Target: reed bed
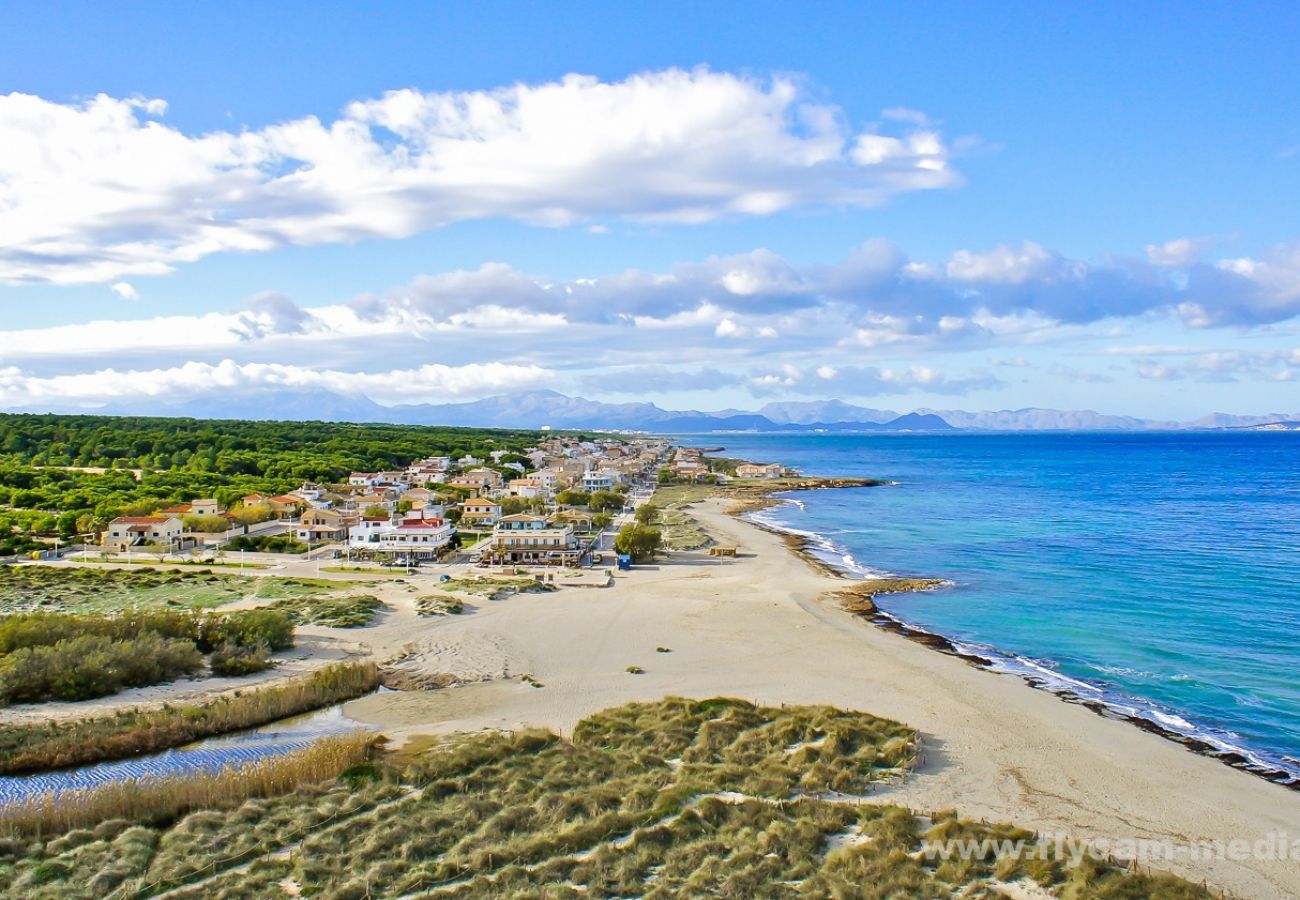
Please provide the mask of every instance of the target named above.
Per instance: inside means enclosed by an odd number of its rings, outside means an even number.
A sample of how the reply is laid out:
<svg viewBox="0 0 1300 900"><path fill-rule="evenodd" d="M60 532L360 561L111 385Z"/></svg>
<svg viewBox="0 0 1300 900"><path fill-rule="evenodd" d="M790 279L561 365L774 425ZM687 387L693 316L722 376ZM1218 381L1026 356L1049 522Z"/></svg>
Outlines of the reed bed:
<svg viewBox="0 0 1300 900"><path fill-rule="evenodd" d="M122 819L136 823L168 822L191 810L225 807L249 798L273 796L291 792L299 786L336 778L341 772L367 759L374 736L360 732L321 739L302 750L244 765L230 766L218 772L113 783L97 787L44 794L0 806L0 833L36 835L63 834L70 830L93 826L108 820Z"/></svg>
<svg viewBox="0 0 1300 900"><path fill-rule="evenodd" d="M0 775L20 774L122 758L179 746L199 739L251 727L354 698L374 690L379 684L379 670L373 662L345 662L330 665L304 677L283 684L228 695L202 705L125 710L110 716L28 725L10 726L0 731Z"/></svg>

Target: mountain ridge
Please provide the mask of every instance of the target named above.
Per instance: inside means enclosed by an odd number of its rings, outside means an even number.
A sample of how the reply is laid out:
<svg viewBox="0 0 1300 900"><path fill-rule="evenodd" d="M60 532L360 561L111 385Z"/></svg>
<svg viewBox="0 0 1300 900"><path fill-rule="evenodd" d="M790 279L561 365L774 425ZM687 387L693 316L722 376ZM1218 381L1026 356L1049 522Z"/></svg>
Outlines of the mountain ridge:
<svg viewBox="0 0 1300 900"><path fill-rule="evenodd" d="M382 405L361 394L346 394L324 390L232 393L168 404L151 401L113 404L93 409L49 405L15 408L7 411L82 414L180 416L202 418L307 420L512 428L598 429L665 432L752 431L862 432L881 431L1125 431L1246 429L1300 423L1300 413L1252 415L1214 413L1186 422L1102 414L1089 410L1058 410L1032 407L1015 410L966 411L923 408L907 413L862 407L839 400L771 402L752 412L732 409L713 411L664 409L649 401L614 403L569 396L553 390L541 389L460 402Z"/></svg>

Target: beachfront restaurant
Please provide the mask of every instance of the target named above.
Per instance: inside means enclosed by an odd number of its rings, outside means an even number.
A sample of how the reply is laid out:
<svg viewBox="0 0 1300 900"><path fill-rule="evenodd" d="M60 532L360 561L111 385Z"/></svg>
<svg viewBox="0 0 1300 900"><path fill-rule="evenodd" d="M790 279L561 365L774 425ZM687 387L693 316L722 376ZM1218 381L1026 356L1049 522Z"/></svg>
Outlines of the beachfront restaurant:
<svg viewBox="0 0 1300 900"><path fill-rule="evenodd" d="M515 564L577 567L590 549L591 542L578 540L571 523L550 520L545 517L522 513L502 517L496 521L491 546L484 551L481 558L484 562L501 565Z"/></svg>

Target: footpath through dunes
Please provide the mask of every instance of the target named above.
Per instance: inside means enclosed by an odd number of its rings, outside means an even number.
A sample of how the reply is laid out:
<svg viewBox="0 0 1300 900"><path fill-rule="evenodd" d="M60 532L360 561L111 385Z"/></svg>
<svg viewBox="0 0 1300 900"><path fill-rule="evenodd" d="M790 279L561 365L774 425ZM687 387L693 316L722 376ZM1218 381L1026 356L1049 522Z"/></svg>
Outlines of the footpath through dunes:
<svg viewBox="0 0 1300 900"><path fill-rule="evenodd" d="M888 798L922 810L956 808L965 817L1015 822L1023 827L1095 840L1166 840L1181 848L1194 841L1254 841L1282 834L1300 838L1300 797L1292 792L1050 695L876 628L842 610L833 595L847 583L807 565L778 537L727 514L728 501L710 499L688 509L720 544L739 547L738 559L709 558L707 551L685 553L617 575L614 588L597 591L565 588L542 595L521 594L439 623L439 639L451 641L463 630L478 635L464 647L508 647L514 675L527 674L544 687L503 679L441 691L385 693L346 704L349 717L375 724L397 741L416 734L541 726L568 735L584 716L634 700L651 701L667 696L736 696L770 705L815 703L871 711L920 729L926 750L918 774L888 793ZM1181 857L1154 865L1245 897L1284 898L1300 896L1300 861Z"/></svg>
<svg viewBox="0 0 1300 900"><path fill-rule="evenodd" d="M1209 898L1205 889L1167 876L1150 876L1097 860L1070 861L1020 828L963 821L950 811L921 816L901 806L869 802L876 788L897 781L916 758L917 735L897 722L823 706L759 707L737 699L669 699L608 710L580 721L568 741L541 730L461 736L355 765L348 749L336 756L343 778L319 777L168 817L146 804L98 826L36 835L20 829L0 844L0 890L6 896L30 898L385 897L619 896L868 897L1027 896Z"/></svg>

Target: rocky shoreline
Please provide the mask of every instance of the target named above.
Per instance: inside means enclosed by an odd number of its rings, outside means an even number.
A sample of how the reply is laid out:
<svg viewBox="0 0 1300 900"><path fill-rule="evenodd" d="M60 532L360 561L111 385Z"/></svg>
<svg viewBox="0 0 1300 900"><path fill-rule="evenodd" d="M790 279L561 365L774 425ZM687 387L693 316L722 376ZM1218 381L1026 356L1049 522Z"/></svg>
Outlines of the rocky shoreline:
<svg viewBox="0 0 1300 900"><path fill-rule="evenodd" d="M846 587L829 593L845 611L879 628L1000 675L992 659L962 650L947 637L908 624L879 608L873 600L877 595L932 590L951 585L947 580L933 578L893 577L866 580L853 576L816 555L812 539L754 520L750 514L778 505L781 501L771 495L788 491L888 485L888 481L854 478L801 478L781 480L788 483L764 491L752 490L753 495L730 508L729 512L754 526L780 537L790 550L816 570L847 582ZM1203 740L1175 731L1145 717L1120 713L1104 703L1083 698L1071 691L1053 687L1041 679L1021 674L1022 680L1032 687L1053 694L1065 702L1082 706L1101 717L1125 722L1178 744L1195 753L1218 761L1294 791L1300 792L1300 780L1285 770L1258 765L1240 753L1221 749Z"/></svg>

